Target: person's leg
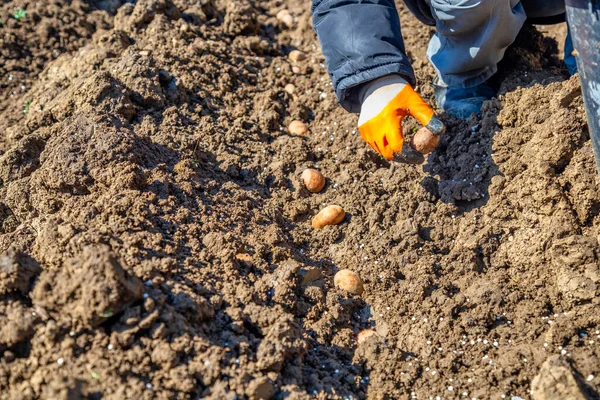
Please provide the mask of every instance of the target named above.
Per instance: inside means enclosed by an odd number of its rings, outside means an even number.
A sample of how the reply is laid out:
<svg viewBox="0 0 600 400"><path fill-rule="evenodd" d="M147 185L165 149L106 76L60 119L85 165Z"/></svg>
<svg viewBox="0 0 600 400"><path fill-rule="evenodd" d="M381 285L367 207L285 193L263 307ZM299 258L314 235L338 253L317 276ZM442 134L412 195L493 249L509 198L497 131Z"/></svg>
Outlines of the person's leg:
<svg viewBox="0 0 600 400"><path fill-rule="evenodd" d="M565 4L565 0L521 0L525 12L528 18L534 20L544 19L548 20L552 17L564 15L566 11Z"/></svg>
<svg viewBox="0 0 600 400"><path fill-rule="evenodd" d="M506 49L515 39L526 19L525 11L519 0L428 0L436 23L436 32L430 41L427 54L436 70L438 78L434 83L435 95L438 106L448 113L460 118L467 118L473 113L479 112L484 101L488 100L496 94L495 90L484 82L497 72L497 64L503 57Z"/></svg>
<svg viewBox="0 0 600 400"><path fill-rule="evenodd" d="M436 32L430 41L427 54L438 74L440 84L453 87L472 88L484 82L497 71L497 64L503 57L506 49L515 39L526 19L526 14L519 0L430 0L430 6L436 22Z"/></svg>

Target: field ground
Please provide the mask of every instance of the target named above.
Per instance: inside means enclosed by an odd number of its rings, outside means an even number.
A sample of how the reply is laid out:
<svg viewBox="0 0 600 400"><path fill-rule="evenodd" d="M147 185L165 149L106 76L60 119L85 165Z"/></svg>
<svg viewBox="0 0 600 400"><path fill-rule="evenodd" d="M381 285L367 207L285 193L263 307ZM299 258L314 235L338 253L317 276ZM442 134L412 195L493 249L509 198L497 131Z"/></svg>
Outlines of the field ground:
<svg viewBox="0 0 600 400"><path fill-rule="evenodd" d="M391 165L374 154L355 132L357 118L338 107L310 21L310 2L285 0L146 0L123 4L117 0L10 0L0 6L0 255L0 399L198 399L273 398L473 399L599 399L600 375L600 183L596 174L578 78L566 76L555 39L564 37L564 27L525 28L500 68L501 95L485 105L482 115L463 122L442 116L450 129L424 166ZM431 32L399 5L406 45L418 76L418 91L431 102L433 71L424 54ZM362 296L350 296L333 286L334 272L345 267L358 273L366 283ZM343 224L314 231L310 219L326 204L341 205L348 214ZM328 179L324 191L314 195L303 189L299 176L306 167L318 167ZM309 122L309 135L291 135L286 128L293 119ZM285 7L297 18L291 30L278 21L275 14ZM309 53L306 61L291 63L286 55L295 47ZM378 333L359 345L356 334L370 327ZM293 95L283 90L290 82L296 87ZM15 19L16 6L27 12Z"/></svg>

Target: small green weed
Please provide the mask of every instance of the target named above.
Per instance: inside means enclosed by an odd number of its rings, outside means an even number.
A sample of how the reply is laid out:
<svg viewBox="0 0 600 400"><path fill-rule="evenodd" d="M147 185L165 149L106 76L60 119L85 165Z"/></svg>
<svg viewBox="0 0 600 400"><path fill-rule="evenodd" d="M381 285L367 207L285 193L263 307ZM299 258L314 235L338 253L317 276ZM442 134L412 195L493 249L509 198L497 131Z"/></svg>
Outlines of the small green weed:
<svg viewBox="0 0 600 400"><path fill-rule="evenodd" d="M114 315L114 311L112 309L108 309L99 315L104 318L109 318Z"/></svg>
<svg viewBox="0 0 600 400"><path fill-rule="evenodd" d="M24 114L28 114L29 112L30 107L31 103L31 100L27 101L23 106L23 112Z"/></svg>
<svg viewBox="0 0 600 400"><path fill-rule="evenodd" d="M26 16L26 12L24 9L18 8L14 13L12 16L14 16L12 17L18 21L19 21Z"/></svg>

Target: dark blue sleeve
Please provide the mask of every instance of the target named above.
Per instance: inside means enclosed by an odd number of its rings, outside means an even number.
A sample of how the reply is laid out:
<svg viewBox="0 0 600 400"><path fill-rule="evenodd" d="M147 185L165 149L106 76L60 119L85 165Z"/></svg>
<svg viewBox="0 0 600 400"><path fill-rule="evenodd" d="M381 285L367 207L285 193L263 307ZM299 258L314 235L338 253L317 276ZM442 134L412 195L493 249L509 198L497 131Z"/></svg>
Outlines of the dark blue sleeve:
<svg viewBox="0 0 600 400"><path fill-rule="evenodd" d="M327 66L338 100L343 108L351 112L360 112L360 104L357 94L359 85L377 78L394 73L402 75L413 87L415 83L414 72L406 55L401 33L399 17L393 0L312 0L313 26L318 36L321 47L326 59Z"/></svg>

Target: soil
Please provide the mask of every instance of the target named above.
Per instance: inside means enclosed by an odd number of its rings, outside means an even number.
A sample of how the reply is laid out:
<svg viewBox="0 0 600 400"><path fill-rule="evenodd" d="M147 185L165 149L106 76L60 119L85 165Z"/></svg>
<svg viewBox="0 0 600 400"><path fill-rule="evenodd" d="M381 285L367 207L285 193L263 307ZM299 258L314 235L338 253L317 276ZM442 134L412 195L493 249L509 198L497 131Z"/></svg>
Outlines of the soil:
<svg viewBox="0 0 600 400"><path fill-rule="evenodd" d="M563 26L547 37L528 26L507 54L498 78L500 96L486 103L481 116L462 121L441 115L449 130L422 167L389 163L374 154L356 133L357 118L338 107L310 21L310 2L240 0L36 1L10 0L0 7L0 327L0 399L236 399L438 398L517 399L600 398L600 185L593 158L578 77L569 78L557 54ZM418 91L433 104L433 71L424 54L431 32L398 3L408 52L417 73ZM341 205L347 213L344 223L314 231L310 219L327 204ZM364 294L355 297L333 286L333 275L342 268L357 272L364 280ZM324 190L316 195L303 188L300 175L307 166L321 170L328 180ZM286 128L293 119L307 122L311 131L306 136L290 135ZM297 18L291 30L276 19L276 13L285 7ZM308 52L308 59L292 63L286 55L295 48ZM367 328L377 332L358 345L357 334ZM16 7L27 11L20 21L11 16ZM408 137L417 126L414 121L404 126ZM293 94L283 88L295 84Z"/></svg>

